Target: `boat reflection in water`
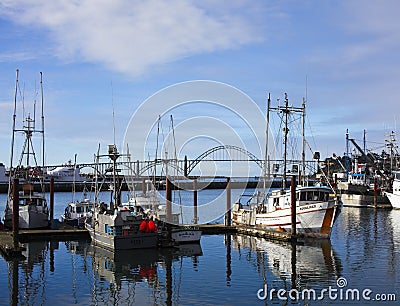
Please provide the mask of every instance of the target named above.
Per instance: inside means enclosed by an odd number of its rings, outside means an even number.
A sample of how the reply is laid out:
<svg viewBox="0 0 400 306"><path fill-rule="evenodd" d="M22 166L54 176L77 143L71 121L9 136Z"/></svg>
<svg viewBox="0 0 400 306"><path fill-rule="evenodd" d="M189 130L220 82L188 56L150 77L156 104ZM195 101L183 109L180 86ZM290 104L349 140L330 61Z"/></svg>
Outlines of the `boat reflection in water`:
<svg viewBox="0 0 400 306"><path fill-rule="evenodd" d="M22 257L13 259L13 260L7 262L8 268L8 279L10 294L10 305L26 304L29 305L43 305L45 301L47 283L46 278L47 267L45 266L46 259L49 255L50 272L54 272L54 250L58 248L58 242L40 241L33 241L28 243L24 243L24 249L22 252Z"/></svg>
<svg viewBox="0 0 400 306"><path fill-rule="evenodd" d="M261 238L239 235L234 235L232 238L232 247L238 250L240 257L248 259L254 260L258 270L264 282L262 285L268 284L268 288L276 288L275 292L281 288L289 290L295 288L299 290L305 288L322 289L334 284L342 272L342 265L329 240L325 239L306 241L302 245L268 240Z"/></svg>
<svg viewBox="0 0 400 306"><path fill-rule="evenodd" d="M181 261L185 257L193 257L194 266L197 261L197 257L202 255L201 244L185 244L176 248L158 249L145 249L119 250L111 251L85 241L80 243L72 242L68 242L68 248L74 253L83 255L87 258L92 257L92 269L93 275L91 303L110 304L136 305L165 304L170 305L175 303L174 301L179 298L179 273L177 274L173 261ZM182 268L179 262L176 266Z"/></svg>

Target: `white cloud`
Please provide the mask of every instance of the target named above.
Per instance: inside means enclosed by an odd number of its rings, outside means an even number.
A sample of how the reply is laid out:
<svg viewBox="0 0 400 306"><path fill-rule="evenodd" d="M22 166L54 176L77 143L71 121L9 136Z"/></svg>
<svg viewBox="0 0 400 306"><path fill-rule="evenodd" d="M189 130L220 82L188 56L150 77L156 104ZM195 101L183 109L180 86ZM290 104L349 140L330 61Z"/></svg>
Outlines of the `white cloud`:
<svg viewBox="0 0 400 306"><path fill-rule="evenodd" d="M196 54L239 47L245 44L260 41L261 37L254 23L256 10L252 1L236 1L233 5L228 7L216 6L214 1L201 2L172 0L168 1L130 1L122 0L110 1L106 0L90 1L70 1L56 0L52 1L40 0L35 1L23 0L3 1L0 7L1 14L9 17L12 21L23 25L43 28L50 33L56 45L56 55L67 60L83 60L95 63L101 63L111 70L117 71L130 75L139 75L153 65L162 64L184 57Z"/></svg>

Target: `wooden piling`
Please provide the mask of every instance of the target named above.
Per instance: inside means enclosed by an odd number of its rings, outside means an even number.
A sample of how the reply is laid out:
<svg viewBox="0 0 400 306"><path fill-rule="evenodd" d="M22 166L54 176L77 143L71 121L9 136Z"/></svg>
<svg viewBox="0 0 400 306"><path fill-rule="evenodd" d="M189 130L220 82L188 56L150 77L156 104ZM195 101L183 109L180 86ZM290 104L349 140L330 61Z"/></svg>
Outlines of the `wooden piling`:
<svg viewBox="0 0 400 306"><path fill-rule="evenodd" d="M291 178L291 235L292 239L296 239L296 195L296 178L297 177L293 176Z"/></svg>
<svg viewBox="0 0 400 306"><path fill-rule="evenodd" d="M167 175L166 180L166 218L167 236L167 240L170 241L172 240L172 229L171 225L172 213L172 196L171 183Z"/></svg>
<svg viewBox="0 0 400 306"><path fill-rule="evenodd" d="M194 214L193 223L196 224L197 224L198 220L198 210L197 212L198 204L198 200L197 183L197 179L194 179L193 182L193 194L194 204L193 202L194 208Z"/></svg>
<svg viewBox="0 0 400 306"><path fill-rule="evenodd" d="M226 226L230 226L231 224L231 192L230 179L228 176L226 179L227 184L226 185L226 207L225 220L225 224Z"/></svg>
<svg viewBox="0 0 400 306"><path fill-rule="evenodd" d="M54 217L54 179L52 176L50 179L50 220L51 224L52 224Z"/></svg>
<svg viewBox="0 0 400 306"><path fill-rule="evenodd" d="M374 179L374 208L377 208L377 180L375 176Z"/></svg>
<svg viewBox="0 0 400 306"><path fill-rule="evenodd" d="M18 238L19 230L19 179L15 178L13 180L13 204L12 202L13 208L12 220L13 238L13 246L14 250L17 250L19 246L19 236Z"/></svg>
<svg viewBox="0 0 400 306"><path fill-rule="evenodd" d="M172 200L172 196L171 183L168 177L166 177L166 222L169 223L171 222L172 210L172 203L171 205Z"/></svg>

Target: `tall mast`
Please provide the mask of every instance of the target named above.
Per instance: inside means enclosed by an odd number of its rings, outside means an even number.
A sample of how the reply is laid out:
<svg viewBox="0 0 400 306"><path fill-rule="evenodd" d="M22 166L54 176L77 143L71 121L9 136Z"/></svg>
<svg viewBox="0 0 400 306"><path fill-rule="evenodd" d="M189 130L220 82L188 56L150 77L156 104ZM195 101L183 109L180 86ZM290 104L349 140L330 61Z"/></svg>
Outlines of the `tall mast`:
<svg viewBox="0 0 400 306"><path fill-rule="evenodd" d="M303 97L302 110L303 108L302 117L302 185L305 186L306 182L305 175L305 171L306 167L305 162L305 145L306 147L305 136L305 100Z"/></svg>
<svg viewBox="0 0 400 306"><path fill-rule="evenodd" d="M289 112L288 103L287 93L285 93L285 107L283 110L285 119L284 124L285 125L283 130L284 134L284 142L283 140L284 148L284 163L283 176L283 180L282 189L285 190L286 188L286 184L287 158L287 145L288 125L288 116Z"/></svg>
<svg viewBox="0 0 400 306"><path fill-rule="evenodd" d="M43 89L42 76L42 72L40 72L40 78L41 96L41 111L42 129L41 131L42 135L42 171L44 171L45 161L45 147L44 122L44 104Z"/></svg>
<svg viewBox="0 0 400 306"><path fill-rule="evenodd" d="M349 166L349 132L347 128L346 131L346 164L345 162L346 166L346 178L350 167Z"/></svg>
<svg viewBox="0 0 400 306"><path fill-rule="evenodd" d="M267 105L266 122L266 134L265 153L264 160L263 175L264 179L263 180L263 191L265 194L266 186L266 178L267 160L268 153L269 129L269 122L270 104L271 100L270 99L270 92L268 95Z"/></svg>
<svg viewBox="0 0 400 306"><path fill-rule="evenodd" d="M16 73L15 93L14 96L14 110L13 115L12 134L11 148L10 161L10 166L9 171L10 169L9 177L9 181L8 194L10 194L11 190L11 182L13 175L13 160L14 148L15 134L16 114L17 93L18 91L18 77L19 71L17 68Z"/></svg>

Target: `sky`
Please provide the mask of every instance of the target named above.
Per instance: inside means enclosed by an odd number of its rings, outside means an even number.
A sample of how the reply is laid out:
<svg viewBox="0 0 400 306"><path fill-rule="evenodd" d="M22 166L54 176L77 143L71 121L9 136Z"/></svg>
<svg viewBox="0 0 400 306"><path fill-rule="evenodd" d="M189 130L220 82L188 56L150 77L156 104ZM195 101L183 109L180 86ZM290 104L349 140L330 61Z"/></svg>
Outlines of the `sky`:
<svg viewBox="0 0 400 306"><path fill-rule="evenodd" d="M0 161L9 166L16 69L19 69L18 107L24 106L25 114L33 112L33 101L37 100L36 115L40 104L40 71L43 75L45 130L45 163L54 165L73 160L76 153L78 162L91 162L100 143L103 150L114 142L120 147L125 145L124 138L128 134L135 139L135 131L146 139L145 149L131 139L130 148L134 159L144 160L153 156L158 115L162 115L162 131L171 131L170 114L183 140L179 140L178 157L194 158L213 146L229 144L245 146L247 150L262 158L265 135L263 117L269 92L273 103L282 103L286 92L291 104L301 106L302 98L306 99L307 139L311 146L324 157L343 154L345 150L345 134L347 128L351 137L361 142L365 128L368 149L381 151L387 134L396 128L399 113L400 79L400 1L369 1L290 1L238 0L228 1L158 1L102 0L92 1L0 0ZM205 96L195 94L182 84L199 84L199 80L219 85L216 93L213 86L202 91ZM177 88L176 103L163 103L156 98ZM221 103L218 93L228 88L227 98L233 92L232 100ZM235 112L254 107L254 116ZM22 122L22 111L17 111L17 125ZM21 147L23 138L19 137L15 144ZM140 129L143 123L148 129Z"/></svg>

